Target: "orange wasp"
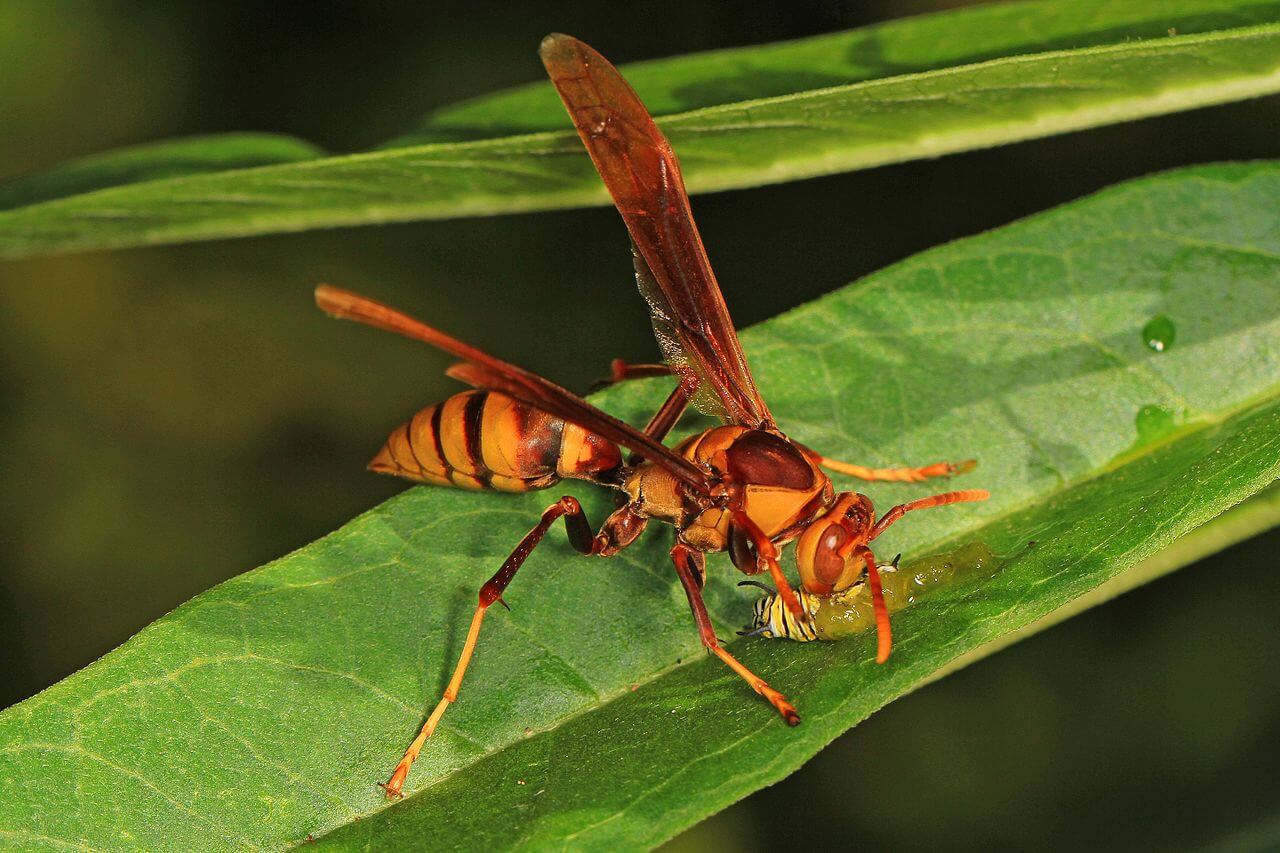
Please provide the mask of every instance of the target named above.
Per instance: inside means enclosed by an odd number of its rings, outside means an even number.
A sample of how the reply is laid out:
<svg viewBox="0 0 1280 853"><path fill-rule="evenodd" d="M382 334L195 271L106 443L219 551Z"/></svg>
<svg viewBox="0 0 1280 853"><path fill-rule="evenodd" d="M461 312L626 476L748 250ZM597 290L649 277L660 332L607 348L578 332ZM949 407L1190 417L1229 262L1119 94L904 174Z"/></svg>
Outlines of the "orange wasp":
<svg viewBox="0 0 1280 853"><path fill-rule="evenodd" d="M316 289L316 301L325 312L426 342L460 359L446 373L476 388L424 409L394 431L369 468L417 481L464 488L520 492L549 487L568 477L620 490L626 498L594 534L577 499L566 495L551 505L482 588L459 660L445 692L384 786L388 796L400 796L412 763L458 693L488 608L501 597L520 567L557 519L563 518L570 545L584 555L610 556L634 542L652 518L673 525L677 535L670 556L689 603L701 642L771 704L790 726L801 720L789 700L720 646L702 598L706 554L727 551L736 567L749 576L768 571L790 615L806 624L810 618L779 565L779 549L795 539L798 574L808 596L826 596L845 590L864 577L873 592L881 663L888 657L892 638L876 565L869 543L907 512L952 503L987 499L985 490L954 491L898 505L877 519L871 500L855 492L837 493L823 467L867 480L915 481L969 470L973 462L876 470L831 460L785 436L756 387L696 227L675 154L634 91L611 64L585 43L556 33L542 41L540 56L631 235L637 282L651 309L653 325L666 365L613 364L612 381L662 374L675 375L677 385L643 430L624 423L556 384L486 353L385 305L326 285ZM662 443L690 404L724 422L670 447Z"/></svg>

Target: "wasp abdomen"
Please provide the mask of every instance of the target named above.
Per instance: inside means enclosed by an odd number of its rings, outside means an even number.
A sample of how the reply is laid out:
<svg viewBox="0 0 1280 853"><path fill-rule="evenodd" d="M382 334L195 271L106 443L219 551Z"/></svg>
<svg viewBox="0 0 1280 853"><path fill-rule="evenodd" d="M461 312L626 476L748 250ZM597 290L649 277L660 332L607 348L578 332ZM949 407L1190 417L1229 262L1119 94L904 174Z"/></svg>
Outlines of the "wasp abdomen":
<svg viewBox="0 0 1280 853"><path fill-rule="evenodd" d="M438 485L517 492L546 488L566 477L606 481L623 465L617 446L600 436L499 392L475 390L458 394L420 411L393 432L368 467L372 470Z"/></svg>

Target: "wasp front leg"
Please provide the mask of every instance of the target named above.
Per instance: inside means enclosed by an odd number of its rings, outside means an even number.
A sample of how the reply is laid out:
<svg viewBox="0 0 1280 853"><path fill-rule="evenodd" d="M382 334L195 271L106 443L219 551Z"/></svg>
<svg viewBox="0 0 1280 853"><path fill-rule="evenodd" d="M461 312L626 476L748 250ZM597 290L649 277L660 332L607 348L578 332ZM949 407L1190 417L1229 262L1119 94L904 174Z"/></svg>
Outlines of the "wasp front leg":
<svg viewBox="0 0 1280 853"><path fill-rule="evenodd" d="M786 697L749 669L721 646L715 633L701 593L701 581L698 569L700 553L682 543L677 543L670 552L677 573L687 596L702 643L710 652L718 657L772 705L791 727L801 722L796 710Z"/></svg>
<svg viewBox="0 0 1280 853"><path fill-rule="evenodd" d="M827 513L811 522L797 539L795 549L797 565L804 592L822 601L840 595L865 575L872 600L878 637L877 662L884 663L889 656L892 644L892 633L878 565L868 544L908 512L955 503L982 501L989 497L988 491L975 489L940 494L895 506L877 520L874 508L869 498L858 493L848 492L839 495ZM803 631L793 632L786 620L766 619L766 613L772 604L757 607L757 627L778 620L781 630L772 630L772 636L798 634L802 639L810 639Z"/></svg>
<svg viewBox="0 0 1280 853"><path fill-rule="evenodd" d="M892 633L888 610L884 597L883 588L878 566L871 549L863 545L853 549L864 562L868 586L871 592L877 632L877 663L882 664L886 662L892 650Z"/></svg>
<svg viewBox="0 0 1280 853"><path fill-rule="evenodd" d="M781 599L794 618L807 625L812 619L794 591L780 566L777 548L745 511L737 510L733 512L733 525L744 533L755 550L757 564L762 563L769 572ZM731 537L730 544L733 549L740 548Z"/></svg>
<svg viewBox="0 0 1280 853"><path fill-rule="evenodd" d="M521 566L557 519L563 517L570 544L581 553L589 555L598 552L598 539L594 536L579 502L573 497L565 496L544 511L539 522L518 544L494 576L481 587L479 598L460 657L442 697L426 720L418 735L406 750L389 779L382 787L390 798L400 797L410 769L428 738L432 736L449 705L456 701L462 681L475 649L483 620L489 606L496 602L508 606L501 596Z"/></svg>

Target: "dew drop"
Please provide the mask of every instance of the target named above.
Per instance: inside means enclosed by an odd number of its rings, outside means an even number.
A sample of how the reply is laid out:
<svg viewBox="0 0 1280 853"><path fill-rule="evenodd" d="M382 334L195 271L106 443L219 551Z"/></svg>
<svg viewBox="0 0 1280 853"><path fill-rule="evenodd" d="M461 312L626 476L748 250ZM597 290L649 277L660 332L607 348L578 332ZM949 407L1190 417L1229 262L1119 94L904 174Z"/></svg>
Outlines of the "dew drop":
<svg viewBox="0 0 1280 853"><path fill-rule="evenodd" d="M1145 345L1150 349L1158 353L1164 352L1171 348L1175 339L1176 331L1174 324L1170 318L1164 315L1158 315L1150 320L1144 327L1142 331L1142 338Z"/></svg>
<svg viewBox="0 0 1280 853"><path fill-rule="evenodd" d="M1157 405L1145 405L1138 412L1135 418L1135 426L1138 434L1135 449L1158 441L1172 434L1177 427L1173 413Z"/></svg>

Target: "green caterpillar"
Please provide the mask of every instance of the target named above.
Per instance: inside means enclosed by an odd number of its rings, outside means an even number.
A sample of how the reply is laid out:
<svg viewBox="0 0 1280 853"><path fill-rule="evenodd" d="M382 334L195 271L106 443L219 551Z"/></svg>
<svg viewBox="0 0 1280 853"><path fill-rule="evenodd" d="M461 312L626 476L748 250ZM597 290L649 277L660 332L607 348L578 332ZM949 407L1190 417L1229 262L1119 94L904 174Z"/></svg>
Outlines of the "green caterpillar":
<svg viewBox="0 0 1280 853"><path fill-rule="evenodd" d="M864 579L843 591L824 596L796 590L802 605L811 618L811 623L802 623L789 612L777 594L772 592L755 602L752 624L741 633L806 642L816 640L836 640L875 628L875 619L871 595ZM974 541L952 552L919 558L901 566L896 564L879 567L887 611L892 613L911 605L931 590L954 583L991 576L999 565L996 555L985 543Z"/></svg>

